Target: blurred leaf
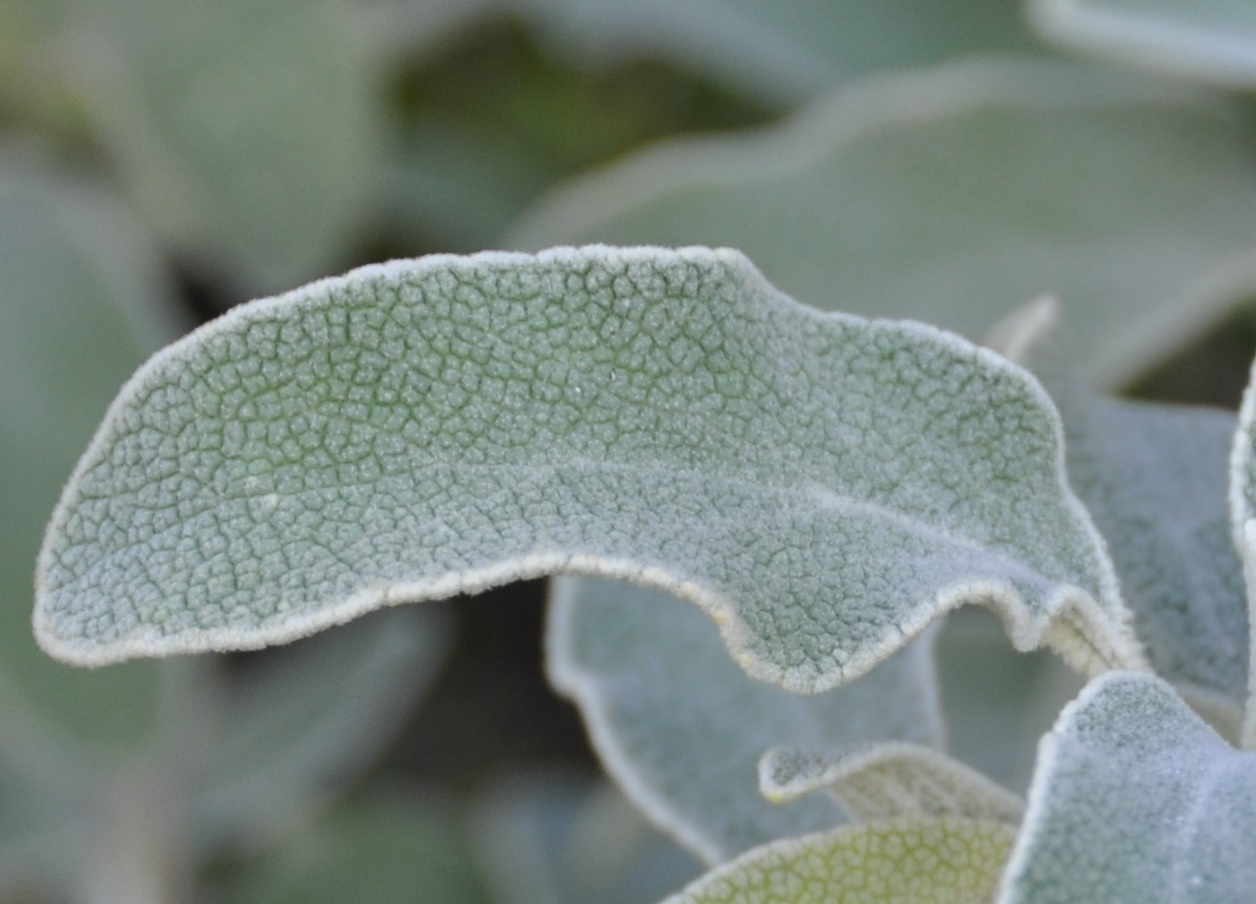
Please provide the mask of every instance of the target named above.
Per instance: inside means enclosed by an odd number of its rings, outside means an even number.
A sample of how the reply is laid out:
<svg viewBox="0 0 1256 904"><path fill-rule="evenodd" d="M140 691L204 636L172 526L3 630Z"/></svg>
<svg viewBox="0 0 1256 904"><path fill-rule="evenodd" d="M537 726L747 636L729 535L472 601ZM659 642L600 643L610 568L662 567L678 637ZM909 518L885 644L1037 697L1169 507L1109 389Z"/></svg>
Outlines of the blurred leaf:
<svg viewBox="0 0 1256 904"><path fill-rule="evenodd" d="M955 819L898 820L841 828L831 833L779 841L751 851L736 860L714 870L662 904L908 904L975 904L989 900L995 891L1000 871L1015 836L1015 829L1003 823Z"/></svg>
<svg viewBox="0 0 1256 904"><path fill-rule="evenodd" d="M487 787L475 811L473 823L478 858L497 904L650 904L669 891L691 880L698 872L696 861L656 831L607 783L592 785L559 773L536 773L502 778Z"/></svg>
<svg viewBox="0 0 1256 904"><path fill-rule="evenodd" d="M110 159L134 201L157 230L195 265L241 282L246 290L272 291L315 277L339 260L362 220L380 140L374 64L365 35L355 22L356 6L342 0L231 0L209 4L173 4L157 0L117 0L103 4L82 0L57 0L60 26L46 41L50 64L78 100L93 136Z"/></svg>
<svg viewBox="0 0 1256 904"><path fill-rule="evenodd" d="M489 904L469 842L454 803L411 788L378 788L345 802L292 836L287 842L216 886L214 900L227 904L339 904L347 902L412 902L416 904Z"/></svg>
<svg viewBox="0 0 1256 904"><path fill-rule="evenodd" d="M1034 43L1024 23L1021 0L948 0L923 3L912 0L845 0L839 3L815 3L804 0L779 0L768 5L750 0L483 0L466 4L401 0L394 23L406 23L417 36L431 30L447 35L457 26L491 14L519 16L528 22L560 52L603 64L631 57L669 58L710 79L774 104L793 104L848 78L881 69L920 65L975 52L1028 50Z"/></svg>
<svg viewBox="0 0 1256 904"><path fill-rule="evenodd" d="M606 770L654 822L712 865L775 838L830 828L844 819L836 805L818 796L785 805L766 801L755 786L756 764L765 750L779 743L828 748L873 739L894 738L941 746L943 739L928 637L923 637L855 682L820 695L802 697L749 678L734 664L711 621L694 608L664 595L625 584L579 578L559 578L551 601L547 637L548 670L553 684L577 703Z"/></svg>
<svg viewBox="0 0 1256 904"><path fill-rule="evenodd" d="M1042 35L1063 45L1134 62L1172 74L1191 76L1242 88L1256 88L1256 6L1244 0L1030 0L1031 19Z"/></svg>
<svg viewBox="0 0 1256 904"><path fill-rule="evenodd" d="M779 286L805 303L869 315L920 319L977 338L1017 304L1048 291L1067 300L1079 358L1090 377L1107 384L1129 379L1211 323L1256 286L1256 176L1249 135L1226 109L1165 86L1056 64L975 61L915 74L887 76L847 88L784 126L758 134L684 141L652 149L561 189L527 215L505 242L509 247L534 248L574 241L672 245L699 243L740 248Z"/></svg>
<svg viewBox="0 0 1256 904"><path fill-rule="evenodd" d="M861 674L902 646L940 613L971 601L999 610L1018 649L1050 643L1085 672L1142 661L1100 539L1064 480L1059 419L1035 380L991 352L925 326L820 314L779 295L736 251L593 248L524 255L442 256L372 267L230 312L150 360L124 389L71 479L42 550L35 631L46 648L79 663L284 642L389 604L441 597L556 571L628 579L695 601L714 617L737 660L749 673L796 690L822 691Z"/></svg>
<svg viewBox="0 0 1256 904"><path fill-rule="evenodd" d="M830 752L779 747L766 753L759 764L760 786L767 799L784 802L820 789L826 790L852 819L862 822L900 817L956 817L997 820L1016 825L1023 814L1023 801L986 777L951 758L925 747L897 741L856 745Z"/></svg>
<svg viewBox="0 0 1256 904"><path fill-rule="evenodd" d="M1251 803L1256 796L1256 763L1251 755L1233 749L1194 713L1166 682L1151 675L1116 672L1097 678L1066 708L1053 731L1044 738L1024 824L1005 877L1000 904L1072 901L1137 901L1146 904L1239 904L1250 901L1256 882L1256 868L1249 854L1256 837L1256 821Z"/></svg>
<svg viewBox="0 0 1256 904"><path fill-rule="evenodd" d="M264 838L318 807L362 774L405 723L444 658L445 630L435 610L387 612L299 644L255 674L245 676L223 702L222 724L206 774L198 783L199 799L196 815L198 831L237 843L254 834Z"/></svg>
<svg viewBox="0 0 1256 904"><path fill-rule="evenodd" d="M0 755L29 778L64 784L69 770L96 765L105 754L99 744L134 744L148 731L155 691L155 665L142 663L85 675L54 662L35 646L30 627L34 565L42 530L66 477L117 387L147 353L177 332L168 309L172 294L155 254L118 199L90 178L40 162L30 152L7 146L0 153L0 368L0 532L7 539L0 557L0 716L6 728Z"/></svg>
<svg viewBox="0 0 1256 904"><path fill-rule="evenodd" d="M933 645L948 739L947 752L984 775L1023 796L1032 775L1040 736L1050 728L1062 707L1078 693L1084 680L1048 651L1018 652L1011 647L1001 624L990 613L975 609L962 609L948 615Z"/></svg>

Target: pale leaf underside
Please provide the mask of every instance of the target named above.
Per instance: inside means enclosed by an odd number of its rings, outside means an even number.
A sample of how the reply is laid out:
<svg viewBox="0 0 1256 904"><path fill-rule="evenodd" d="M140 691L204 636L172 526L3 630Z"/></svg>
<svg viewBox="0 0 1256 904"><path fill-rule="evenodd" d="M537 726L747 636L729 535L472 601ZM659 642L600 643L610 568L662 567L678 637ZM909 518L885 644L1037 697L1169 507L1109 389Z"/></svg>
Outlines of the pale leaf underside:
<svg viewBox="0 0 1256 904"><path fill-rule="evenodd" d="M1100 540L1064 481L1059 420L1036 382L994 354L925 326L820 314L781 296L735 251L590 248L521 255L441 256L371 267L232 311L156 356L126 385L68 484L40 555L35 625L45 649L78 663L283 642L381 606L471 591L523 577L566 572L626 578L696 602L712 613L743 668L794 689L819 691L870 669L947 608L979 601L999 610L1015 644L1024 650L1049 639L1085 671L1142 662Z"/></svg>

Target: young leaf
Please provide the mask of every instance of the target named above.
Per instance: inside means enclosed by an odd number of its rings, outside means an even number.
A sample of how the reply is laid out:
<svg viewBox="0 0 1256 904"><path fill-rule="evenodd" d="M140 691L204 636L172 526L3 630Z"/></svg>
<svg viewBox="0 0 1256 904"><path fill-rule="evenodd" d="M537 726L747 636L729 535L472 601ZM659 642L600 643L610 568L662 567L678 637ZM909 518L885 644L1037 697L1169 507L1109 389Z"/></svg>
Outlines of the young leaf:
<svg viewBox="0 0 1256 904"><path fill-rule="evenodd" d="M976 771L951 758L920 745L888 742L853 746L828 753L780 747L766 753L759 763L760 787L764 795L774 801L790 800L818 789L826 789L853 819L864 821L901 817L947 816L1000 820L1016 825L1023 814L1023 801Z"/></svg>
<svg viewBox="0 0 1256 904"><path fill-rule="evenodd" d="M757 134L689 140L649 150L561 189L529 213L506 240L511 247L534 249L561 242L727 245L741 249L782 289L807 304L868 315L916 318L978 339L1015 305L1049 291L1069 300L1075 312L1076 356L1089 376L1107 385L1127 380L1212 322L1256 287L1256 177L1242 120L1222 107L1163 85L1058 64L984 61L953 64L927 72L879 77L845 89L786 124Z"/></svg>
<svg viewBox="0 0 1256 904"><path fill-rule="evenodd" d="M1230 0L1030 0L1031 19L1042 35L1063 45L1125 59L1170 73L1193 76L1241 88L1256 87L1256 5Z"/></svg>
<svg viewBox="0 0 1256 904"><path fill-rule="evenodd" d="M286 641L377 608L559 571L624 578L697 602L715 617L733 654L748 672L794 689L819 692L864 672L903 645L940 612L973 601L998 609L1018 649L1049 641L1086 672L1142 662L1099 537L1065 483L1058 419L1036 381L989 351L920 324L871 321L807 310L781 295L736 251L590 248L521 255L442 256L372 267L230 312L153 358L125 387L66 487L40 555L35 627L46 650L80 663Z"/></svg>
<svg viewBox="0 0 1256 904"><path fill-rule="evenodd" d="M820 695L803 697L749 678L731 661L714 625L694 607L640 587L585 578L559 578L551 601L547 633L548 670L554 686L577 702L604 767L626 793L658 825L712 865L772 839L831 828L844 818L832 801L817 796L784 804L769 802L755 788L756 763L767 748L780 744L830 748L866 740L897 739L941 746L944 739L934 684L930 637L922 637L856 681Z"/></svg>
<svg viewBox="0 0 1256 904"><path fill-rule="evenodd" d="M1055 728L1043 740L1025 821L1003 883L999 904L1033 904L1069 901L1136 901L1145 904L1237 904L1250 901L1256 882L1256 866L1249 854L1256 839L1256 758L1231 747L1191 710L1166 682L1147 673L1109 673L1093 681L1063 712Z"/></svg>
<svg viewBox="0 0 1256 904"><path fill-rule="evenodd" d="M714 870L662 904L972 904L991 900L1016 830L1004 822L951 819L902 819L841 828L829 833L779 841L751 851L736 860Z"/></svg>

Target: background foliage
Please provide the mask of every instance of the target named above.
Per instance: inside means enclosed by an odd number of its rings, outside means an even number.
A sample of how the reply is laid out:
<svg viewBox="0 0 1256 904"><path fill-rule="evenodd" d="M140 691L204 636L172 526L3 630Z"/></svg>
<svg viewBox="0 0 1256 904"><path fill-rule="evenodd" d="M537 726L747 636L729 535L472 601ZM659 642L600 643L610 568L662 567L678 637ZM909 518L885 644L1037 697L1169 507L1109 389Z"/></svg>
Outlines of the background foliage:
<svg viewBox="0 0 1256 904"><path fill-rule="evenodd" d="M1251 22L1231 24L1219 43L1205 3L1075 5L978 0L758 4L741 0L241 0L200 6L145 0L0 0L0 525L0 898L38 902L206 900L656 901L696 873L698 863L654 832L601 781L576 715L544 686L540 655L542 586L532 583L470 600L375 615L356 626L272 652L72 671L37 652L27 630L34 556L58 490L118 386L144 356L196 323L242 301L385 257L581 241L738 243L784 288L810 303L933 320L976 335L1038 291L1060 291L1092 379L1138 396L1236 406L1256 337L1256 317L1244 303L1256 285L1256 45ZM1026 713L981 689L973 661L1062 704L1074 688L1046 656L1019 657L978 618L945 625L939 646L955 751L1018 791L1029 781L1025 753L1056 712ZM975 712L1004 712L1013 744L997 745L966 724ZM1168 46L1140 40L1140 16L1166 17L1184 38ZM1114 31L1086 24L1115 14L1134 24Z"/></svg>

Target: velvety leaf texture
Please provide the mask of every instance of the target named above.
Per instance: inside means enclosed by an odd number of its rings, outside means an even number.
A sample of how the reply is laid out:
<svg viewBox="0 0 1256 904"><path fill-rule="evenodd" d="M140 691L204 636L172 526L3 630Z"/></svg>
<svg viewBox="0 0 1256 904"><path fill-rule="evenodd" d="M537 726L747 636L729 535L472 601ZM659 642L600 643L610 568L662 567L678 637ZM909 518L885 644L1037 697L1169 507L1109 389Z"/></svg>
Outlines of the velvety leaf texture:
<svg viewBox="0 0 1256 904"><path fill-rule="evenodd" d="M1256 756L1236 750L1194 713L1167 683L1149 674L1113 672L1096 679L1065 709L1053 731L1044 738L1024 824L1005 878L999 904L1071 904L1082 901L1152 904L1247 904L1256 888L1256 864L1250 855L1256 836Z"/></svg>
<svg viewBox="0 0 1256 904"><path fill-rule="evenodd" d="M784 840L759 848L703 877L662 904L976 904L990 900L1016 831L1005 823L955 819L896 820L839 829L831 833Z"/></svg>
<svg viewBox="0 0 1256 904"><path fill-rule="evenodd" d="M821 314L778 294L738 252L712 250L610 249L601 246L525 255L440 256L373 267L235 310L154 357L125 387L68 484L41 551L34 625L47 650L81 663L285 641L384 605L451 595L530 576L566 571L624 578L687 598L712 612L737 660L752 673L798 690L819 691L871 668L947 608L978 601L999 609L1018 648L1051 641L1084 670L1142 662L1100 540L1064 481L1059 421L1037 382L999 356L929 327Z"/></svg>

